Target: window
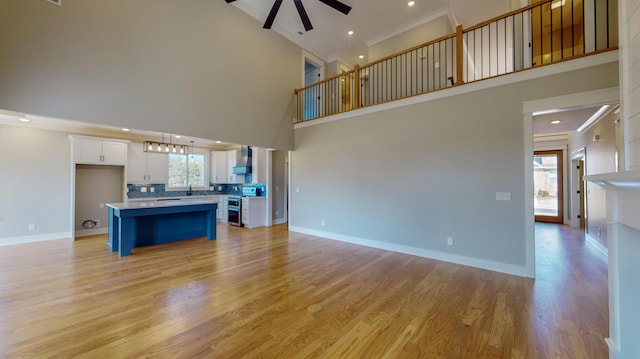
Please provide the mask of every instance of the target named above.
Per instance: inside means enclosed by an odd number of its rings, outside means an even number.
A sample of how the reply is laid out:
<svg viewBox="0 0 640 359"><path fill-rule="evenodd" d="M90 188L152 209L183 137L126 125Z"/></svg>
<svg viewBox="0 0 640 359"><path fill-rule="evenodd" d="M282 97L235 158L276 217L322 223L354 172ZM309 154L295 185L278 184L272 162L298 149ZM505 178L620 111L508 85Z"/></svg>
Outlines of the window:
<svg viewBox="0 0 640 359"><path fill-rule="evenodd" d="M207 185L206 167L207 159L205 154L193 151L197 153L187 154L176 154L172 153L168 154L168 189L185 188L190 186L195 187L206 187Z"/></svg>

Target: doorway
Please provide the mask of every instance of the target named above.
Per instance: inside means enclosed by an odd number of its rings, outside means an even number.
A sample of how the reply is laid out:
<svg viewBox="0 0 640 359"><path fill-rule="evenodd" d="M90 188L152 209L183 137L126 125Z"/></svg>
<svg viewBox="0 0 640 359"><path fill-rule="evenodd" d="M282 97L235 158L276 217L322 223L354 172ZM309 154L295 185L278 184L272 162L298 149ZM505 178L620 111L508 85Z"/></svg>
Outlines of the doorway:
<svg viewBox="0 0 640 359"><path fill-rule="evenodd" d="M305 91L304 102L304 120L312 119L319 117L322 112L321 105L321 91L315 88ZM305 58L304 65L304 69L305 73L304 78L304 87L309 86L320 81L322 77L321 67L315 63Z"/></svg>
<svg viewBox="0 0 640 359"><path fill-rule="evenodd" d="M533 160L534 190L534 209L535 221L539 222L564 223L563 202L563 150L548 150L546 151L535 151Z"/></svg>

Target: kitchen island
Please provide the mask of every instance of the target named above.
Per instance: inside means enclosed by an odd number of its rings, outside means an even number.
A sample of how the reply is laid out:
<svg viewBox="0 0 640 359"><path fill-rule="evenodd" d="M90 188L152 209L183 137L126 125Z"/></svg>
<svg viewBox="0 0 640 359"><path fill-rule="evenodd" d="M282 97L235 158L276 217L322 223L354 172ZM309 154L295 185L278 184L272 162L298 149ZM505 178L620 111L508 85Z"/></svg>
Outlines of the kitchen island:
<svg viewBox="0 0 640 359"><path fill-rule="evenodd" d="M108 203L108 246L113 251L118 251L120 256L127 256L131 254L132 248L206 236L210 240L216 239L216 219L217 201L209 199L181 199L179 200L153 200L137 202Z"/></svg>

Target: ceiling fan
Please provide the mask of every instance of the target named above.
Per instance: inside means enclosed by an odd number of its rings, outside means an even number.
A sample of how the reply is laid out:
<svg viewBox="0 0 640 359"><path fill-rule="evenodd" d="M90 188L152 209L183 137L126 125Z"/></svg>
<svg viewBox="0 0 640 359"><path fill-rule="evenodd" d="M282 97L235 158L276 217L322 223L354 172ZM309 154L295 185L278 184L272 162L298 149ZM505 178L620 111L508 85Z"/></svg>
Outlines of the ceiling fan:
<svg viewBox="0 0 640 359"><path fill-rule="evenodd" d="M311 23L304 7L301 0L293 0L302 22L306 31L313 29L313 27ZM264 24L263 28L267 29L271 29L273 23L283 0L275 0L273 5L267 18ZM352 8L349 6L337 0L318 0L321 2L346 15L349 13ZM237 0L225 0L228 4Z"/></svg>

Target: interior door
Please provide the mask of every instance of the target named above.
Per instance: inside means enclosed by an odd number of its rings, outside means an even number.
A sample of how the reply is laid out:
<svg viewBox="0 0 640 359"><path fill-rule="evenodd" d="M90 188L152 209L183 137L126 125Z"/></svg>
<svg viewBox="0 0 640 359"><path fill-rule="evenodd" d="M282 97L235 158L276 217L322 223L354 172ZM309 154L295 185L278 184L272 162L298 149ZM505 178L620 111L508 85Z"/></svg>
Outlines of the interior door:
<svg viewBox="0 0 640 359"><path fill-rule="evenodd" d="M564 223L563 204L563 171L562 150L550 150L548 151L535 151L533 160L534 170L534 205L535 221L541 222Z"/></svg>

